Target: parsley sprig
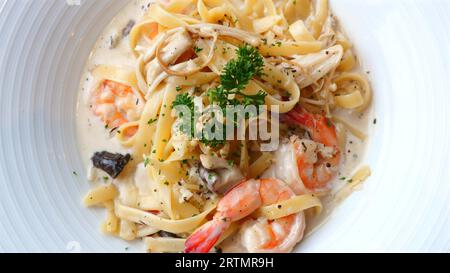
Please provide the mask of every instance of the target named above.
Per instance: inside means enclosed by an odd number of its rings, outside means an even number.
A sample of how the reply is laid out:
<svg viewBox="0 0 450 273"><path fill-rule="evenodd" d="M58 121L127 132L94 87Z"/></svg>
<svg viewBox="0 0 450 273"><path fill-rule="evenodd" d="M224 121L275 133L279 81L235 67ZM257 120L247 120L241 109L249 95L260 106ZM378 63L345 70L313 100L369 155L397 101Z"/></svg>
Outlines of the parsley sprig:
<svg viewBox="0 0 450 273"><path fill-rule="evenodd" d="M195 109L194 98L187 93L183 93L185 94L178 94L175 99L172 105L172 109L178 106L184 106L188 108L190 112L190 117L186 116L185 117L183 112L178 112L178 116L182 119L182 123L180 126L180 130L185 134L191 137L194 137L195 133ZM190 128L183 126L187 124L190 124Z"/></svg>
<svg viewBox="0 0 450 273"><path fill-rule="evenodd" d="M216 104L221 107L224 113L227 105L242 105L247 106L252 105L259 106L264 104L266 93L260 90L257 94L251 95L247 95L242 92L252 78L262 76L264 64L263 58L256 49L249 45L245 45L238 48L236 53L237 53L238 58L230 61L225 65L222 75L220 77L221 84L215 88L210 89L208 92L209 99L212 104Z"/></svg>
<svg viewBox="0 0 450 273"><path fill-rule="evenodd" d="M249 45L245 45L240 47L236 50L237 58L230 61L226 64L220 77L220 85L214 88L209 89L207 93L210 103L219 106L225 116L227 106L232 106L243 105L244 107L252 105L257 106L264 105L267 94L261 91L253 95L247 95L242 92L253 77L259 77L263 75L264 62L263 58L256 49ZM194 114L195 108L192 95L186 94L178 94L172 106L185 105L190 109L192 121L186 121L191 123L191 131L186 133L186 128L179 128L186 134L193 137L195 134L195 126ZM201 142L213 148L225 143L225 140L209 140L202 134ZM181 118L183 118L182 113L179 113Z"/></svg>
<svg viewBox="0 0 450 273"><path fill-rule="evenodd" d="M248 83L253 77L257 76L261 76L263 72L264 62L262 57L257 50L249 45L245 45L238 48L236 53L237 53L238 58L230 61L225 65L223 72L220 78L221 80L221 86L226 90L243 90Z"/></svg>

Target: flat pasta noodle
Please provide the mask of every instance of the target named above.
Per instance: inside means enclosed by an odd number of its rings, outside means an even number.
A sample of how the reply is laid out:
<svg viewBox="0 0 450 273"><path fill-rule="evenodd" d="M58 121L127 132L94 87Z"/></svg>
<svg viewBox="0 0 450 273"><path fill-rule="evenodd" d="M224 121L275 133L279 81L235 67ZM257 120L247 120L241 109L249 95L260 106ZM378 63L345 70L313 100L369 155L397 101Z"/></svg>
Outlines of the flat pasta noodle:
<svg viewBox="0 0 450 273"><path fill-rule="evenodd" d="M199 226L204 220L206 216L214 210L216 206L216 202L210 202L203 211L203 212L195 216L189 218L177 220L172 220L163 218L147 212L120 204L116 204L116 215L122 219L126 219L135 223L139 223L145 225L151 226L157 229L173 233L178 233L191 232Z"/></svg>
<svg viewBox="0 0 450 273"><path fill-rule="evenodd" d="M185 202L183 203L178 202L180 196L175 192L173 190L173 186L183 179L185 179L185 174L182 170L181 163L178 161L168 162L152 159L147 167L149 172L149 176L152 177L155 182L155 188L158 194L162 210L165 213L172 219L183 219L199 213L199 210L189 203Z"/></svg>
<svg viewBox="0 0 450 273"><path fill-rule="evenodd" d="M311 0L287 0L284 9L284 14L289 23L293 23L294 21L298 19L305 20L311 13Z"/></svg>
<svg viewBox="0 0 450 273"><path fill-rule="evenodd" d="M147 237L143 239L146 246L147 251L151 253L179 253L184 252L184 246L186 239L178 238L169 238L163 237L155 238L151 237Z"/></svg>
<svg viewBox="0 0 450 273"><path fill-rule="evenodd" d="M269 56L283 56L288 57L294 55L302 55L306 54L319 52L322 48L322 43L318 41L312 41L290 42L286 42L278 41L271 44L264 44L260 46L260 51L262 55Z"/></svg>
<svg viewBox="0 0 450 273"><path fill-rule="evenodd" d="M272 16L267 16L253 21L253 27L255 32L258 33L263 33L269 30L281 20L281 16L275 15L270 15Z"/></svg>
<svg viewBox="0 0 450 273"><path fill-rule="evenodd" d="M185 12L187 8L195 3L195 1L193 0L171 0L168 4L164 5L164 9L171 13L179 13L181 14Z"/></svg>
<svg viewBox="0 0 450 273"><path fill-rule="evenodd" d="M148 174L152 179L154 183L155 190L157 194L156 197L159 202L161 206L161 210L168 215L171 219L175 219L180 218L178 214L174 209L173 205L175 201L173 197L171 184L168 179L161 171L162 167L159 166L157 167L153 165L155 161L155 160L147 166ZM166 164L164 165L167 167L171 167Z"/></svg>
<svg viewBox="0 0 450 273"><path fill-rule="evenodd" d="M272 220L280 218L306 210L310 208L316 208L316 212L319 214L322 209L322 204L319 198L311 194L306 194L293 197L284 201L278 202L278 203L259 208L253 215L256 217L264 217L268 219L268 220Z"/></svg>
<svg viewBox="0 0 450 273"><path fill-rule="evenodd" d="M183 26L187 26L188 24L178 16L167 11L158 4L152 4L146 13L146 17L152 19L159 24L169 29Z"/></svg>
<svg viewBox="0 0 450 273"><path fill-rule="evenodd" d="M345 186L340 189L339 191L334 194L334 199L332 200L336 203L339 203L346 199L357 187L371 175L371 171L370 167L366 166L361 166L355 173L352 177L352 178L347 181Z"/></svg>
<svg viewBox="0 0 450 273"><path fill-rule="evenodd" d="M215 80L218 76L216 73L210 72L199 72L185 77L176 76L172 77L170 77L167 81L167 83L177 87L186 86L201 86L201 85L209 83Z"/></svg>
<svg viewBox="0 0 450 273"><path fill-rule="evenodd" d="M154 194L147 194L149 195L140 196L138 197L137 208L147 211L161 211L162 209L160 202L152 195Z"/></svg>
<svg viewBox="0 0 450 273"><path fill-rule="evenodd" d="M129 43L130 47L135 55L136 57L138 54L137 50L136 52L136 47L143 33L149 37L151 39L152 39L158 34L159 30L159 26L157 22L156 23L153 19L149 19L141 22L135 25L130 32L129 37Z"/></svg>
<svg viewBox="0 0 450 273"><path fill-rule="evenodd" d="M347 144L347 131L348 129L342 123L338 122L336 124L336 130L338 142L339 146L338 146L341 151L344 151Z"/></svg>
<svg viewBox="0 0 450 273"><path fill-rule="evenodd" d="M233 23L239 28L248 31L253 31L253 25L250 19L243 13L242 13L240 9L235 7L229 0L222 0L231 11L234 17L235 22ZM206 0L209 1L211 0Z"/></svg>
<svg viewBox="0 0 450 273"><path fill-rule="evenodd" d="M138 121L134 121L132 122L128 122L120 126L119 127L116 131L117 131L116 138L117 138L119 142L121 142L123 146L127 147L131 147L132 145L130 139L133 136L129 136L128 131L128 130L132 130L139 127L140 122Z"/></svg>
<svg viewBox="0 0 450 273"><path fill-rule="evenodd" d="M307 28L303 20L298 20L289 26L289 31L292 36L296 42L312 42L317 41Z"/></svg>
<svg viewBox="0 0 450 273"><path fill-rule="evenodd" d="M271 161L272 157L273 157L271 153L265 152L266 153L262 153L262 154L257 160L253 162L249 168L249 176L252 177L257 177L263 173L272 163Z"/></svg>
<svg viewBox="0 0 450 273"><path fill-rule="evenodd" d="M144 225L139 228L138 228L136 236L141 238L145 237L158 233L160 230L156 228L150 226L146 226Z"/></svg>
<svg viewBox="0 0 450 273"><path fill-rule="evenodd" d="M140 227L139 227L136 233L136 237L140 238L144 238L150 236L159 232L160 230L156 228L149 226L140 225L142 226Z"/></svg>
<svg viewBox="0 0 450 273"><path fill-rule="evenodd" d="M102 233L112 235L118 235L120 224L120 220L115 214L114 207L114 203L111 199L110 201L104 203L104 205L107 211L107 216L103 223L101 225L101 229Z"/></svg>
<svg viewBox="0 0 450 273"><path fill-rule="evenodd" d="M144 242L148 251L154 253L179 253L184 251L186 239L180 238L175 238L159 237L157 238L149 237L144 238ZM238 225L234 222L222 235L216 243L216 246L232 235L238 228Z"/></svg>
<svg viewBox="0 0 450 273"><path fill-rule="evenodd" d="M159 113L156 118L156 127L154 135L152 141L152 149L151 158L157 160L163 160L165 159L163 155L164 149L171 137L171 130L175 119L172 115L172 104L175 99L177 94L175 86L167 84L164 90L163 89L164 94L162 102Z"/></svg>
<svg viewBox="0 0 450 273"><path fill-rule="evenodd" d="M88 207L100 205L106 202L114 199L118 194L117 188L112 184L108 184L106 185L102 185L90 190L85 197L84 196L83 202L86 207Z"/></svg>
<svg viewBox="0 0 450 273"><path fill-rule="evenodd" d="M211 9L208 9L203 0L198 0L197 3L197 9L200 16L203 22L212 23L216 23L221 20L222 20L227 16L231 13L230 12L226 5L222 5L215 7Z"/></svg>
<svg viewBox="0 0 450 273"><path fill-rule="evenodd" d="M347 94L339 95L334 96L335 101L338 106L345 109L354 109L360 107L365 103L360 91L358 90L357 90Z"/></svg>
<svg viewBox="0 0 450 273"><path fill-rule="evenodd" d="M322 31L322 29L328 16L329 12L328 4L328 0L317 0L315 13L311 20L310 19L309 24L313 32L313 36L317 39L320 35Z"/></svg>
<svg viewBox="0 0 450 273"><path fill-rule="evenodd" d="M355 73L342 73L342 74L335 78L334 81L337 85L339 90L340 85L346 82L356 82L361 86L361 90L359 90L361 93L363 101L361 105L359 107L355 108L355 110L361 112L367 109L371 102L372 98L372 91L368 81L361 74Z"/></svg>
<svg viewBox="0 0 450 273"><path fill-rule="evenodd" d="M137 227L135 223L134 222L123 219L121 219L120 223L119 232L118 236L124 240L128 241L132 241L136 239L137 231Z"/></svg>
<svg viewBox="0 0 450 273"><path fill-rule="evenodd" d="M239 168L244 175L247 175L249 171L249 158L247 142L246 140L242 140L240 144L240 157Z"/></svg>
<svg viewBox="0 0 450 273"><path fill-rule="evenodd" d="M338 71L342 71L344 72L352 70L356 65L357 63L356 58L351 49L347 49L345 52L343 57L337 69Z"/></svg>

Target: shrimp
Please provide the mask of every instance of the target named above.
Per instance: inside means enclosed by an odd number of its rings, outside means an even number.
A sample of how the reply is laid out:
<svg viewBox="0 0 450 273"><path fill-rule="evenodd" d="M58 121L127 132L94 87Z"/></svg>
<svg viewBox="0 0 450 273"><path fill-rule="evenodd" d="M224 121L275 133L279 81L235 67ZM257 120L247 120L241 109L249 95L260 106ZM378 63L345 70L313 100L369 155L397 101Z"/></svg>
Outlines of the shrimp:
<svg viewBox="0 0 450 273"><path fill-rule="evenodd" d="M261 206L273 204L283 200L289 199L295 195L293 191L284 182L274 179L251 179L240 184L225 195L218 204L217 211L212 220L208 222L195 231L187 240L185 244L185 252L195 252L206 253L216 244L220 237L231 224L247 217ZM270 221L262 217L255 220L250 219L245 222L240 231L240 237L242 245L250 252L289 252L303 237L305 223L304 214L301 212Z"/></svg>
<svg viewBox="0 0 450 273"><path fill-rule="evenodd" d="M104 80L97 89L93 92L92 103L92 108L94 112L106 125L106 127L112 128L116 128L128 122L138 120L142 110L142 103L138 96L133 91L131 87L111 80ZM127 133L130 134L134 134L130 128Z"/></svg>
<svg viewBox="0 0 450 273"><path fill-rule="evenodd" d="M340 151L338 147L338 142L335 127L330 120L323 115L316 114L312 114L303 109L297 108L287 114L287 121L304 127L309 133L312 140L300 139L294 136L290 139L294 146L296 155L299 174L304 185L310 190L317 191L326 187L328 183L336 175L340 161Z"/></svg>

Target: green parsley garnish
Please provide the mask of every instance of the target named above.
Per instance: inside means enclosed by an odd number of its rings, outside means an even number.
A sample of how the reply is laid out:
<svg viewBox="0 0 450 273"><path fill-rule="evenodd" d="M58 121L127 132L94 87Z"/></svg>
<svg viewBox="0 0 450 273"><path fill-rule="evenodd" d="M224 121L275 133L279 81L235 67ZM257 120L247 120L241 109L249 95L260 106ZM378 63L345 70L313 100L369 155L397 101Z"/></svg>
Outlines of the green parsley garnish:
<svg viewBox="0 0 450 273"><path fill-rule="evenodd" d="M150 163L150 159L149 158L145 158L144 163L144 167L147 167Z"/></svg>
<svg viewBox="0 0 450 273"><path fill-rule="evenodd" d="M201 52L203 49L204 48L200 48L196 46L192 49L194 49L194 51L196 54Z"/></svg>
<svg viewBox="0 0 450 273"><path fill-rule="evenodd" d="M185 117L183 112L179 112L178 114L179 118L183 121L180 126L179 129L185 134L191 137L194 137L195 131L195 114L194 116L195 111L194 98L187 93L183 94L178 94L175 99L172 105L172 109L178 106L184 106L188 108L190 113L190 119L191 120L187 120L189 117ZM185 127L186 124L190 124L190 129Z"/></svg>
<svg viewBox="0 0 450 273"><path fill-rule="evenodd" d="M243 90L250 80L255 76L261 76L263 71L264 62L262 57L257 50L249 45L241 46L237 51L238 58L230 61L227 63L221 76L221 86L226 90L230 91L234 89Z"/></svg>
<svg viewBox="0 0 450 273"><path fill-rule="evenodd" d="M247 95L242 92L253 77L259 77L263 75L264 61L258 50L249 45L245 45L240 47L236 50L237 58L228 62L225 66L220 77L220 85L214 88L209 89L207 93L210 103L219 106L225 116L227 106L232 106L243 105L244 107L252 105L257 106L264 105L267 94L262 91L252 95ZM191 120L183 120L182 124L179 129L188 136L194 137L195 133L195 107L193 97L188 94L177 95L172 107L181 106L187 106L191 114ZM222 140L217 140L213 137L202 134L200 138L201 142L211 147L216 147L225 144L226 134L224 129ZM189 117L183 117L183 112L178 112L179 118L184 119ZM183 124L190 124L190 130L183 127ZM196 54L203 49L194 48ZM217 134L214 124L211 130ZM231 121L236 124L236 121Z"/></svg>

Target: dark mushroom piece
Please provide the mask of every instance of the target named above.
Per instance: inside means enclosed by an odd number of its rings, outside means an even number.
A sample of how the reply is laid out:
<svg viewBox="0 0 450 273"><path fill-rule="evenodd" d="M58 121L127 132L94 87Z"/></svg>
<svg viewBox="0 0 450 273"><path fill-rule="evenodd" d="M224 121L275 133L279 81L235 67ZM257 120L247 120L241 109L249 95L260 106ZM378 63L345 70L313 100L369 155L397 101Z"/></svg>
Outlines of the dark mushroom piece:
<svg viewBox="0 0 450 273"><path fill-rule="evenodd" d="M209 189L214 192L220 194L224 194L239 183L245 178L240 170L237 166L230 165L225 159L213 156L201 155L200 158L202 166L199 169L199 174L203 181L205 181Z"/></svg>
<svg viewBox="0 0 450 273"><path fill-rule="evenodd" d="M215 172L208 170L202 166L200 167L199 168L199 174L200 178L204 181L207 186L209 190L215 192L214 184L215 186L218 182L219 178L217 174Z"/></svg>
<svg viewBox="0 0 450 273"><path fill-rule="evenodd" d="M162 230L157 233L157 234L159 237L170 238L182 238L176 234L165 231L162 231Z"/></svg>
<svg viewBox="0 0 450 273"><path fill-rule="evenodd" d="M97 168L103 170L113 178L117 178L131 159L131 156L128 154L124 155L117 153L115 154L105 151L101 152L96 152L92 158L93 165Z"/></svg>
<svg viewBox="0 0 450 273"><path fill-rule="evenodd" d="M122 30L122 36L124 37L128 36L134 26L135 26L136 22L134 20L130 20L127 24Z"/></svg>

